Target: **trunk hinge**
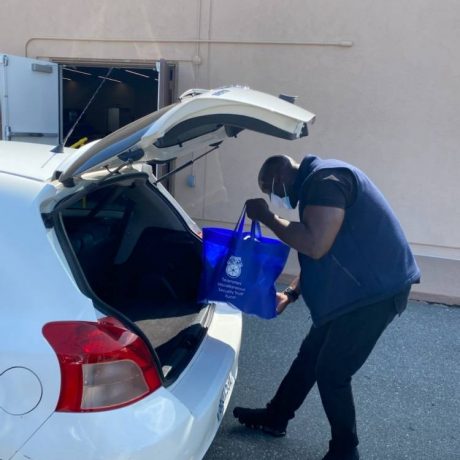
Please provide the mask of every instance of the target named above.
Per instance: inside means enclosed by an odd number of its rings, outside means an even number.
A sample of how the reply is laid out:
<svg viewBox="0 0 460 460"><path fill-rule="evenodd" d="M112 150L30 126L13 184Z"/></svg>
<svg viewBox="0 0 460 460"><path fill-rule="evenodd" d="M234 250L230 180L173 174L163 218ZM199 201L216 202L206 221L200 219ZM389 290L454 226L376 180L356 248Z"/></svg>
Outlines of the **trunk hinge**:
<svg viewBox="0 0 460 460"><path fill-rule="evenodd" d="M54 218L52 213L42 213L42 217L45 227L46 228L48 229L53 228L54 224Z"/></svg>
<svg viewBox="0 0 460 460"><path fill-rule="evenodd" d="M2 62L3 66L6 66L4 67L8 66L9 60L7 55L3 55L2 58Z"/></svg>

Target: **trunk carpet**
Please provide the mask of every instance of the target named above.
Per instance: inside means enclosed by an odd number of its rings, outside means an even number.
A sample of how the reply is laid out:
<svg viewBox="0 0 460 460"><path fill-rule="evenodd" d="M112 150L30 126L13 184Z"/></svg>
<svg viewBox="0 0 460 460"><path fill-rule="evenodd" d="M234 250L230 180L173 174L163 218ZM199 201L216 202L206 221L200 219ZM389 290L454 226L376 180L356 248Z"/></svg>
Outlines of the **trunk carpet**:
<svg viewBox="0 0 460 460"><path fill-rule="evenodd" d="M143 332L156 350L181 335L183 335L188 331L192 331L197 329L205 320L207 309L207 305L198 305L191 302L176 300L164 301L159 305L147 300L142 299L136 300L131 299L116 306L117 309L135 323Z"/></svg>

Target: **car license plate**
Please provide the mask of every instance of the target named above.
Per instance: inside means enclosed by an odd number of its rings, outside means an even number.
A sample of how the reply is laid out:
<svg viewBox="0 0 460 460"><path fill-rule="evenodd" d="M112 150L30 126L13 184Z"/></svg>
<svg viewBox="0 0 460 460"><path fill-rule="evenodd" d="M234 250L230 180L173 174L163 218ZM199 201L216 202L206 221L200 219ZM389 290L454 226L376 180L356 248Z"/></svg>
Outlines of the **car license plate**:
<svg viewBox="0 0 460 460"><path fill-rule="evenodd" d="M220 423L227 408L235 381L235 379L231 372L227 378L226 382L223 388L219 402L217 414L217 419L219 423Z"/></svg>

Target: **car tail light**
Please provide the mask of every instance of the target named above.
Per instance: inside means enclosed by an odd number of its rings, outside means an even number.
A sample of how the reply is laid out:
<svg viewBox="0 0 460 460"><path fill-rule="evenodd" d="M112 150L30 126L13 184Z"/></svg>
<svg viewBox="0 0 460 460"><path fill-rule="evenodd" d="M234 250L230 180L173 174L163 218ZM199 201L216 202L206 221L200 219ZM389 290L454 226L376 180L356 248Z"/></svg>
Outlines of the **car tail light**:
<svg viewBox="0 0 460 460"><path fill-rule="evenodd" d="M78 412L97 411L118 408L134 402L153 392L161 386L161 380L150 351L141 338L126 328L123 324L113 317L105 317L97 322L67 321L47 323L43 328L43 334L57 354L61 370L61 391L56 411Z"/></svg>

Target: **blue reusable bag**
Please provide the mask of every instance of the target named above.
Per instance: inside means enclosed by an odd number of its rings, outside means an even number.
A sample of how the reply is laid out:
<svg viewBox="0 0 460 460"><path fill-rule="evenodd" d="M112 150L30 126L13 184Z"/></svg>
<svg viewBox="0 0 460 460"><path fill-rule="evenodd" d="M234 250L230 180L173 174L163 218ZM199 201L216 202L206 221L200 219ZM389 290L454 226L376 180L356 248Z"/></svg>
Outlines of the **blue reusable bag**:
<svg viewBox="0 0 460 460"><path fill-rule="evenodd" d="M268 319L276 317L276 290L274 284L284 268L289 252L289 247L279 240L262 236L259 222L253 221L250 232L244 232L245 212L245 207L234 230L218 228L203 228L203 271L200 286L200 301L220 301L229 303L246 313L256 315L262 318Z"/></svg>

